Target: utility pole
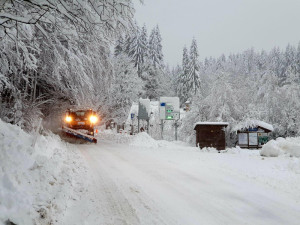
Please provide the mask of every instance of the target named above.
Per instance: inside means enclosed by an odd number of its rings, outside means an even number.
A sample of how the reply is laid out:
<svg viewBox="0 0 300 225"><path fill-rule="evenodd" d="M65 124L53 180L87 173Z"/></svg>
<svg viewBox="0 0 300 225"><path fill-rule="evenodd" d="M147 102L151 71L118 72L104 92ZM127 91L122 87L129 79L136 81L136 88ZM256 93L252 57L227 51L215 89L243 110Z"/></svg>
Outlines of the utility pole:
<svg viewBox="0 0 300 225"><path fill-rule="evenodd" d="M163 140L163 124L164 120L161 120L161 140Z"/></svg>
<svg viewBox="0 0 300 225"><path fill-rule="evenodd" d="M178 127L177 120L175 120L175 139L177 142L177 129Z"/></svg>

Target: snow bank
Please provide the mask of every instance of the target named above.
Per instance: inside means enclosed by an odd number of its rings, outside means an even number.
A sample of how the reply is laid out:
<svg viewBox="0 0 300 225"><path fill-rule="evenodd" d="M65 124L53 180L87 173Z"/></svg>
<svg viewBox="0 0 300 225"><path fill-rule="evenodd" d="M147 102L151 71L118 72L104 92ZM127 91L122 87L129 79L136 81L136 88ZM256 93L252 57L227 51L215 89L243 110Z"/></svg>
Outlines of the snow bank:
<svg viewBox="0 0 300 225"><path fill-rule="evenodd" d="M276 157L280 155L286 154L287 155L296 157L300 157L300 137L296 137L298 138L277 138L276 140L272 140L270 141L262 147L262 149L260 153L263 156L272 157Z"/></svg>
<svg viewBox="0 0 300 225"><path fill-rule="evenodd" d="M76 192L80 192L84 189L84 184L80 182L80 174L84 174L84 166L78 153L67 148L67 144L65 144L56 136L52 134L48 134L48 136L39 136L35 148L31 146L33 140L33 136L23 131L17 126L5 123L0 120L0 225L4 224L8 221L18 224L53 224L59 220L58 215L63 213L67 207L69 199L76 199Z"/></svg>
<svg viewBox="0 0 300 225"><path fill-rule="evenodd" d="M115 132L117 131L108 129L109 130L103 130L100 132L99 133L97 137L98 141L98 142L105 141L111 141L115 143L125 144L130 142L132 138L132 136L128 134L123 134L117 133Z"/></svg>
<svg viewBox="0 0 300 225"><path fill-rule="evenodd" d="M152 137L145 132L142 132L138 134L131 137L129 144L131 146L147 148L160 149L171 149L182 150L184 149L185 151L189 150L193 150L197 149L198 151L198 148L194 147L192 147L188 144L184 142L178 141L172 141L172 142L165 140L156 140L152 138Z"/></svg>
<svg viewBox="0 0 300 225"><path fill-rule="evenodd" d="M130 144L130 146L134 146L150 148L158 148L159 146L158 142L151 137L145 132L141 132L136 135L134 135Z"/></svg>

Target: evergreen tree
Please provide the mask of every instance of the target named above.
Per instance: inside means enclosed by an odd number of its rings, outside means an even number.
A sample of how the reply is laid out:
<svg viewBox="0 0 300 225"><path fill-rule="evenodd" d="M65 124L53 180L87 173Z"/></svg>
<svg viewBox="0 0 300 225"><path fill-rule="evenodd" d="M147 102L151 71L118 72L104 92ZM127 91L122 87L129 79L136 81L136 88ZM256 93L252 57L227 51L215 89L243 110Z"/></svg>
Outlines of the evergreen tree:
<svg viewBox="0 0 300 225"><path fill-rule="evenodd" d="M300 43L299 41L296 54L296 58L295 62L296 66L296 72L298 75L300 79Z"/></svg>
<svg viewBox="0 0 300 225"><path fill-rule="evenodd" d="M147 32L145 24L144 27L141 29L137 26L130 39L130 43L129 43L127 48L129 57L131 58L134 64L134 65L137 69L139 77L143 76L142 75L144 65L146 57L147 57Z"/></svg>
<svg viewBox="0 0 300 225"><path fill-rule="evenodd" d="M130 58L125 54L123 53L114 58L113 62L114 70L114 82L112 88L112 94L110 97L110 116L114 118L120 122L124 121L128 115L128 112L132 103L138 99L142 92L143 84L141 78L138 77L137 70L134 66Z"/></svg>
<svg viewBox="0 0 300 225"><path fill-rule="evenodd" d="M143 49L143 57L144 61L142 62L144 62L146 57L148 57L148 37L146 25L144 23L144 26L142 27L140 39L141 45Z"/></svg>
<svg viewBox="0 0 300 225"><path fill-rule="evenodd" d="M163 59L162 46L161 42L162 40L158 26L156 26L156 27L152 29L149 39L149 57L150 61L156 69L157 68L162 68L163 66Z"/></svg>
<svg viewBox="0 0 300 225"><path fill-rule="evenodd" d="M148 62L144 65L146 65L145 70L143 74L143 78L145 83L145 93L144 97L146 98L153 99L157 100L159 96L159 91L158 93L159 85L159 78L158 73L159 71L152 63Z"/></svg>
<svg viewBox="0 0 300 225"><path fill-rule="evenodd" d="M182 68L182 73L180 74L179 81L178 93L181 100L181 104L185 103L185 101L187 101L189 97L189 88L188 75L189 69L188 71L189 65L189 58L188 51L186 47L184 47L183 51Z"/></svg>
<svg viewBox="0 0 300 225"><path fill-rule="evenodd" d="M188 74L187 78L188 86L189 90L194 92L194 94L196 94L200 87L200 68L198 60L199 55L196 40L194 39L193 38L190 51L190 55L188 67Z"/></svg>

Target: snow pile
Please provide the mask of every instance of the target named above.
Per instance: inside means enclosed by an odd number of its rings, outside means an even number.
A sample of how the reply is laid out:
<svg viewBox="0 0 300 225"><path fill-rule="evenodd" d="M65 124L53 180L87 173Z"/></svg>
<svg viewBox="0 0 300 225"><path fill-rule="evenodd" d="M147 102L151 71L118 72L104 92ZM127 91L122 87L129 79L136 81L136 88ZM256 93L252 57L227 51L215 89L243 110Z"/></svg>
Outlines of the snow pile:
<svg viewBox="0 0 300 225"><path fill-rule="evenodd" d="M31 146L33 140L33 136L23 131L17 126L5 123L0 120L0 225L10 221L16 224L52 224L59 220L58 215L63 213L69 203L70 199L76 199L77 193L82 192L85 186L80 180L84 175L84 166L81 158L78 153L67 148L66 144L62 143L58 137L52 134L48 134L48 136L39 136L35 148Z"/></svg>
<svg viewBox="0 0 300 225"><path fill-rule="evenodd" d="M226 153L234 154L238 154L242 151L244 151L238 146L232 148L228 148L224 151L226 151Z"/></svg>
<svg viewBox="0 0 300 225"><path fill-rule="evenodd" d="M273 157L277 157L277 156L286 154L287 155L296 157L300 157L300 137L296 137L298 138L277 138L276 140L272 140L270 141L262 147L262 149L260 153L262 156Z"/></svg>
<svg viewBox="0 0 300 225"><path fill-rule="evenodd" d="M142 132L138 134L131 137L129 145L131 146L148 148L165 149L173 149L180 150L182 149L187 150L191 148L192 150L197 149L198 151L198 148L194 147L192 147L186 143L179 141L172 141L172 142L165 140L157 140L153 139L150 135L145 132Z"/></svg>
<svg viewBox="0 0 300 225"><path fill-rule="evenodd" d="M107 129L109 130L103 130L99 133L97 137L98 141L98 142L103 141L111 141L115 143L125 144L130 142L132 138L132 136L131 135L122 133L123 134L118 133L117 134L115 130L113 130Z"/></svg>
<svg viewBox="0 0 300 225"><path fill-rule="evenodd" d="M145 132L141 132L134 136L133 137L132 142L131 140L130 146L134 146L150 148L157 148L159 147L159 143L150 136Z"/></svg>

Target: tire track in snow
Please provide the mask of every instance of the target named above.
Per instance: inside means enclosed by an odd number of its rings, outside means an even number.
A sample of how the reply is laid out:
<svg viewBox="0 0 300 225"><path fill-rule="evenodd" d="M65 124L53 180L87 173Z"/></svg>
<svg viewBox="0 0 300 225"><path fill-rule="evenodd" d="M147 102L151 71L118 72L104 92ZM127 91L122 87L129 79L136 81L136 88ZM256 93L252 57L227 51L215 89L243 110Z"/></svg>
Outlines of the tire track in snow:
<svg viewBox="0 0 300 225"><path fill-rule="evenodd" d="M128 161L122 158L110 151L110 146L105 145L100 148L95 146L93 149L89 148L89 149L82 150L83 155L85 156L89 163L92 163L93 170L97 170L97 176L101 179L96 182L105 183L104 188L105 195L103 198L112 203L111 209L109 213L114 216L115 210L119 211L118 218L119 222L125 222L120 224L135 224L156 225L154 224L162 225L179 224L169 217L165 217L166 212L161 208L139 187L128 177L128 173L124 173L120 169L130 166ZM124 214L124 209L129 209L134 215L135 220L129 220L126 211ZM116 204L115 204L117 200L119 202ZM118 165L114 164L118 162Z"/></svg>
<svg viewBox="0 0 300 225"><path fill-rule="evenodd" d="M90 156L87 151L81 151L90 164L91 168L93 171L93 180L94 178L93 185L97 187L98 193L95 197L102 202L100 208L104 217L105 224L118 225L131 225L140 224L139 220L135 212L135 210L129 202L121 192L118 187L110 177L105 168L101 164L97 164L95 159Z"/></svg>

